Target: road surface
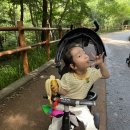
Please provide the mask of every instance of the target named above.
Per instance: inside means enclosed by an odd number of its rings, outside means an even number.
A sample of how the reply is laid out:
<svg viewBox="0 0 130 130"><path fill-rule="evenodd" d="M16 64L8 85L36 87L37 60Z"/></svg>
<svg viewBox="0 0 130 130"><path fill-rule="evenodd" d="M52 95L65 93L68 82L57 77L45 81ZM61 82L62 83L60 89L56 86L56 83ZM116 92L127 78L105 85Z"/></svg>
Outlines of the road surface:
<svg viewBox="0 0 130 130"><path fill-rule="evenodd" d="M130 41L128 41L128 37L130 37L130 31L127 31L123 32L118 32L106 34L102 35L102 38L105 44L107 52L107 65L110 72L110 77L107 81L106 87L107 99L107 124L108 130L130 130L130 69L125 62L130 52Z"/></svg>

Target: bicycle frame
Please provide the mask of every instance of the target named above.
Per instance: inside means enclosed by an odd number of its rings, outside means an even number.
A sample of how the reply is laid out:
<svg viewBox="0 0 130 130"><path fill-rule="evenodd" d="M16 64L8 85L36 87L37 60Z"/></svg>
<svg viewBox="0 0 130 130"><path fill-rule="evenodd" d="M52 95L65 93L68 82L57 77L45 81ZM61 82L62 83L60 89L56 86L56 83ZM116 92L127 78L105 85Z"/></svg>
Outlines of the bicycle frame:
<svg viewBox="0 0 130 130"><path fill-rule="evenodd" d="M61 130L70 130L70 120L69 116L70 114L69 110L69 106L64 106L64 113L62 121L62 126Z"/></svg>
<svg viewBox="0 0 130 130"><path fill-rule="evenodd" d="M71 130L71 126L70 113L69 106L84 105L88 106L88 107L94 106L96 105L95 101L97 98L97 96L95 92L91 91L89 91L89 93L86 99L79 100L66 98L60 98L58 97L58 103L63 104L64 106L64 114L62 120L62 125L61 130ZM57 98L57 97L56 97L51 99L53 99L54 102ZM99 128L99 121L97 121L98 123L95 124L97 124L97 128L98 126ZM47 99L47 96L43 96L43 98ZM100 117L99 116L97 117L96 118L96 119ZM89 107L90 110L91 112L91 110ZM75 124L74 126L76 126Z"/></svg>

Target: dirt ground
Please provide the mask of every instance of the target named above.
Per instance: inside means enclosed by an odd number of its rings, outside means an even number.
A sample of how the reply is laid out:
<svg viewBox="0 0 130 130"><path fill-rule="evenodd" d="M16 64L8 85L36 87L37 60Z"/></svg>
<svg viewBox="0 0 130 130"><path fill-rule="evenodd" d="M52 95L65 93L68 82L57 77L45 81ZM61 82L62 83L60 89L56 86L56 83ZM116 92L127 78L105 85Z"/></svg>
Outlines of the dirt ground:
<svg viewBox="0 0 130 130"><path fill-rule="evenodd" d="M39 76L34 78L34 79L23 86L22 86L15 92L8 97L1 101L0 106L0 130L47 130L50 120L46 115L42 113L41 108L42 105L48 102L41 97L45 94L44 85L45 80L47 79L49 75L54 74L54 66L50 66L49 68L42 72Z"/></svg>

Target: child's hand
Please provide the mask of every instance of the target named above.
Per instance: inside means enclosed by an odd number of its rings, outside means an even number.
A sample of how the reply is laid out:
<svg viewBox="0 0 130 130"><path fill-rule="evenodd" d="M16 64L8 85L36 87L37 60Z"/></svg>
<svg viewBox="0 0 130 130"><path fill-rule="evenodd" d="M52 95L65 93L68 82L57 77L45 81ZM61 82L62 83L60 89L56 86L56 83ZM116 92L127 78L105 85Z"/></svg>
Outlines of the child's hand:
<svg viewBox="0 0 130 130"><path fill-rule="evenodd" d="M99 65L103 64L104 60L103 62L104 51L103 53L98 55L99 56L95 56L92 52L92 56L94 57L94 63L91 65Z"/></svg>
<svg viewBox="0 0 130 130"><path fill-rule="evenodd" d="M52 92L57 93L59 92L59 88L56 86L51 86L51 88Z"/></svg>

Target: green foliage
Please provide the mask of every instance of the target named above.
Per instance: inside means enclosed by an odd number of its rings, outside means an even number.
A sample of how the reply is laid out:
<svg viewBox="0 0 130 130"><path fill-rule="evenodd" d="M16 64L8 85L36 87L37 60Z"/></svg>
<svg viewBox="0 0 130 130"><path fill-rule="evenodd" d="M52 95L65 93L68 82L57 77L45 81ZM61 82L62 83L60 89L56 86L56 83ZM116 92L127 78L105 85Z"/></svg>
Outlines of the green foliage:
<svg viewBox="0 0 130 130"><path fill-rule="evenodd" d="M47 61L47 56L45 48L41 47L40 48L36 48L28 52L28 56L29 64L30 71L32 71L37 68L39 67Z"/></svg>
<svg viewBox="0 0 130 130"><path fill-rule="evenodd" d="M0 89L4 88L5 87L15 81L24 76L23 72L22 57L18 54L16 55L11 55L5 58L1 59L0 60L1 60L3 64L0 64ZM36 69L42 65L46 62L47 62L47 52L45 46L44 47L40 47L36 48L31 51L28 52L29 67L30 71L30 72ZM50 49L51 47L51 58L54 58L56 51L55 52L57 44L55 43L56 44L51 44Z"/></svg>
<svg viewBox="0 0 130 130"><path fill-rule="evenodd" d="M29 51L28 55L29 65L30 71L32 71L36 69L42 65L47 61L47 50L45 46L41 47L39 47L34 49L31 51ZM54 58L56 51L55 52L57 44L55 43L56 44L51 44L50 48L51 52L50 56L51 54L51 58Z"/></svg>
<svg viewBox="0 0 130 130"><path fill-rule="evenodd" d="M76 27L78 27L82 25L86 26L90 26L92 21L96 18L100 24L100 25L104 26L109 24L111 26L115 24L121 25L125 20L129 19L130 13L130 4L129 0L122 0L124 1L118 0L105 0L107 1L101 0L87 0L89 1L84 0L80 1L81 0L53 0L52 11L52 25L53 27L58 25L67 26L72 24ZM24 4L24 24L26 25L41 26L42 24L42 17L44 12L43 11L42 7L43 1L39 0L23 0ZM8 25L12 24L15 25L17 20L21 19L20 18L20 2L16 0L1 0L0 12L0 21L1 25ZM48 19L49 17L50 6L49 5L50 1L46 1L48 2Z"/></svg>
<svg viewBox="0 0 130 130"><path fill-rule="evenodd" d="M1 89L6 86L17 80L23 76L23 73L21 61L17 60L19 59L14 59L10 61L9 60L8 62L6 58L6 63L4 61L4 64L0 66L0 89Z"/></svg>
<svg viewBox="0 0 130 130"><path fill-rule="evenodd" d="M89 27L87 26L92 26L92 21L96 19L100 24L102 26L115 26L115 23L117 26L122 24L122 22L129 18L130 14L130 4L128 0L121 1L119 0L106 0L108 1L100 0L88 0L90 1L82 0L83 1L75 0L69 1L67 5L67 8L65 8L68 0L64 1L64 0L61 1L57 0L53 2L53 25L59 23L59 19L60 19L62 14L64 13L64 16L59 24L64 26L73 24L74 25L77 27L78 27L82 25Z"/></svg>

